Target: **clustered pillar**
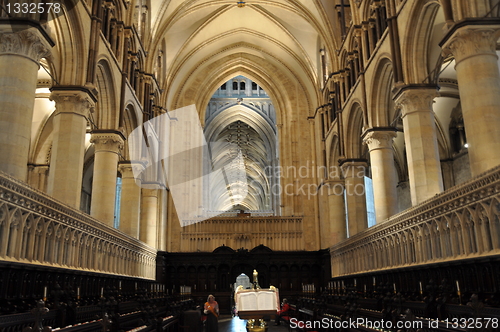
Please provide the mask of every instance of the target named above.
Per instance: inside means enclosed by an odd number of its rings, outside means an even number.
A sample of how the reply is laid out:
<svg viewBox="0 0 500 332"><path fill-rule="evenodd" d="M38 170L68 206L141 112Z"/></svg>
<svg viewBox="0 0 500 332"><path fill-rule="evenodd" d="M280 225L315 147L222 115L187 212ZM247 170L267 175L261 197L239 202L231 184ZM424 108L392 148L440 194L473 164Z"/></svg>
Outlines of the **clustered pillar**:
<svg viewBox="0 0 500 332"><path fill-rule="evenodd" d="M91 215L97 219L112 227L114 224L114 219L116 192L117 169L118 165L119 153L123 147L124 139L120 132L100 132L94 131L91 138L91 143L94 143L95 149L95 154L93 180L93 187L91 205Z"/></svg>
<svg viewBox="0 0 500 332"><path fill-rule="evenodd" d="M56 109L53 118L53 124L54 130L51 154L50 167L47 191L49 195L75 208L79 208L80 204L84 157L87 120L88 115L95 104L95 100L91 94L83 90L81 91L54 90L50 98L56 102Z"/></svg>
<svg viewBox="0 0 500 332"><path fill-rule="evenodd" d="M28 159L31 136L31 129L37 82L37 76L41 59L50 55L50 49L54 44L46 34L34 27L30 28L19 26L19 31L13 31L11 26L7 24L0 24L0 101L0 142L0 170L22 181L27 181Z"/></svg>
<svg viewBox="0 0 500 332"><path fill-rule="evenodd" d="M434 113L432 107L434 98L438 95L435 87L419 86L408 86L400 91L396 98L396 103L401 109L404 131L412 206L416 205L443 191L443 185L437 138Z"/></svg>
<svg viewBox="0 0 500 332"><path fill-rule="evenodd" d="M140 228L141 198L141 186L142 182L140 177L136 175L141 173L144 169L144 163L136 162L126 161L128 162L120 162L119 168L122 178L122 182L120 218L120 230L139 240Z"/></svg>
<svg viewBox="0 0 500 332"><path fill-rule="evenodd" d="M330 180L326 183L328 190L328 216L330 223L330 227L331 239L330 243L334 245L346 239L347 235L347 230L345 210L344 191L344 181L339 178Z"/></svg>
<svg viewBox="0 0 500 332"><path fill-rule="evenodd" d="M345 183L345 194L347 206L347 215L349 236L352 236L360 232L368 227L366 203L366 199L364 177L366 174L367 164L365 161L353 160L345 160L341 167L344 175Z"/></svg>
<svg viewBox="0 0 500 332"><path fill-rule="evenodd" d="M148 185L149 188L143 188L142 191L141 219L140 240L152 247L157 248L157 231L158 207L159 189L154 185Z"/></svg>
<svg viewBox="0 0 500 332"><path fill-rule="evenodd" d="M376 222L379 223L387 219L398 212L397 207L397 175L394 163L394 153L392 147L393 140L396 136L396 132L386 130L382 131L378 130L373 130L366 133L364 137L364 141L368 146L370 154L371 170L373 185L374 201L376 217Z"/></svg>
<svg viewBox="0 0 500 332"><path fill-rule="evenodd" d="M443 46L444 52L450 52L454 55L456 63L455 67L458 81L461 104L468 144L471 172L472 176L476 176L500 164L500 78L497 51L496 53L497 41L500 37L500 30L497 25L493 26L464 26L457 29L445 41Z"/></svg>

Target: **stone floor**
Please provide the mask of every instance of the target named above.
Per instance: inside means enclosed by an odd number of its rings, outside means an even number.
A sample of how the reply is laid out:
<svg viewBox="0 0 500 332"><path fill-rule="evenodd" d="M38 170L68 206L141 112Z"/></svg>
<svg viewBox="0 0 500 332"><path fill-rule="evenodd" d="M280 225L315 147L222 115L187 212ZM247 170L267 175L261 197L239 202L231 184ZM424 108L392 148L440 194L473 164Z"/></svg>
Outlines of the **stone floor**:
<svg viewBox="0 0 500 332"><path fill-rule="evenodd" d="M221 315L219 322L219 332L246 332L246 324L248 322L237 317L225 316ZM278 326L274 326L274 321L268 322L268 332L283 332L288 331L288 327L282 325Z"/></svg>

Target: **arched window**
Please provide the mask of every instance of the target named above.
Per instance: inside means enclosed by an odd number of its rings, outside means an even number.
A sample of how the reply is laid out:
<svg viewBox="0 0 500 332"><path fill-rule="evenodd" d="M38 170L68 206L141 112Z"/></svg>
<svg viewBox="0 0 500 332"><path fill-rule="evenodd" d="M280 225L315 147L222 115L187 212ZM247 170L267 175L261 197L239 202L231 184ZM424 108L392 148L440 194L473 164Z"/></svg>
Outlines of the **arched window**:
<svg viewBox="0 0 500 332"><path fill-rule="evenodd" d="M220 89L225 91L226 89L226 83L222 84L224 85L221 85Z"/></svg>
<svg viewBox="0 0 500 332"><path fill-rule="evenodd" d="M238 89L238 82L237 81L233 81L233 90L237 91Z"/></svg>
<svg viewBox="0 0 500 332"><path fill-rule="evenodd" d="M121 177L117 177L116 186L115 206L114 219L114 223L113 227L118 229L120 225L120 211L121 199L122 183L122 179Z"/></svg>
<svg viewBox="0 0 500 332"><path fill-rule="evenodd" d="M252 83L252 90L257 90L257 83L253 82Z"/></svg>
<svg viewBox="0 0 500 332"><path fill-rule="evenodd" d="M244 91L246 88L246 83L242 81L241 83L240 81L240 91Z"/></svg>

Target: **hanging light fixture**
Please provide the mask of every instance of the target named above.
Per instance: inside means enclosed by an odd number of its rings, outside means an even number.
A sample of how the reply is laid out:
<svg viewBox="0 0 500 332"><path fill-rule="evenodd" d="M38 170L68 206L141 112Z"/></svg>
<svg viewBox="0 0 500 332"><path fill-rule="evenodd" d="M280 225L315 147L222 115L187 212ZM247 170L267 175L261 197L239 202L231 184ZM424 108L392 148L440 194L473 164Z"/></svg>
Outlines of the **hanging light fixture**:
<svg viewBox="0 0 500 332"><path fill-rule="evenodd" d="M245 7L245 4L247 4L243 1L238 1L237 4L238 7L241 8Z"/></svg>

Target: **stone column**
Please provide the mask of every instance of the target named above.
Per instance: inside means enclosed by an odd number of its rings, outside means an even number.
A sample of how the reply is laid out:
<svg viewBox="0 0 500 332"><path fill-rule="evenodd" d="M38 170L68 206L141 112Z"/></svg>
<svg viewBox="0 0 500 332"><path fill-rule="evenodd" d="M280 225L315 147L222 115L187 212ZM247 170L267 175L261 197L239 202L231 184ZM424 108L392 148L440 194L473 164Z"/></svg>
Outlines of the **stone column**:
<svg viewBox="0 0 500 332"><path fill-rule="evenodd" d="M72 91L57 89L52 92L51 97L56 103L56 107L55 114L53 118L53 142L51 153L50 167L47 190L48 194L57 199L75 208L80 208L80 204L85 148L85 138L86 134L87 118L91 109L95 106L95 99L85 89Z"/></svg>
<svg viewBox="0 0 500 332"><path fill-rule="evenodd" d="M444 40L443 51L453 53L456 62L455 69L456 69L463 115L468 144L471 172L472 176L476 176L500 164L500 78L498 60L496 49L497 41L500 36L500 27L496 26L466 26L460 27Z"/></svg>
<svg viewBox="0 0 500 332"><path fill-rule="evenodd" d="M158 205L159 189L154 188L150 185L147 186L150 188L143 188L142 191L141 216L140 229L140 240L145 243L154 248L158 247L157 246L157 241L158 209Z"/></svg>
<svg viewBox="0 0 500 332"><path fill-rule="evenodd" d="M398 212L397 186L397 175L394 163L394 154L392 146L393 140L396 136L395 131L381 130L367 132L364 137L364 141L368 146L370 154L372 181L373 181L374 201L377 224L382 222Z"/></svg>
<svg viewBox="0 0 500 332"><path fill-rule="evenodd" d="M118 132L93 132L90 143L94 143L95 149L91 207L91 215L109 226L113 227L114 223L114 216L116 189L117 168L119 153L123 147L124 139L122 134Z"/></svg>
<svg viewBox="0 0 500 332"><path fill-rule="evenodd" d="M33 187L41 191L46 192L47 188L47 176L49 172L49 166L47 165L32 165L29 167L28 180L28 184Z"/></svg>
<svg viewBox="0 0 500 332"><path fill-rule="evenodd" d="M364 177L366 173L367 166L366 162L358 160L346 160L341 166L345 181L345 186L347 209L347 215L349 234L350 237L367 228L368 228Z"/></svg>
<svg viewBox="0 0 500 332"><path fill-rule="evenodd" d="M397 105L401 108L407 157L411 197L412 205L416 205L427 199L443 191L443 184L438 147L434 113L432 109L433 100L437 95L436 89L427 87L407 88L399 92L395 99Z"/></svg>
<svg viewBox="0 0 500 332"><path fill-rule="evenodd" d="M50 55L50 50L53 44L47 34L36 28L25 29L14 33L11 26L7 24L0 24L0 143L0 170L23 181L27 179L28 162L31 134L31 128L37 81L37 75L41 59Z"/></svg>
<svg viewBox="0 0 500 332"><path fill-rule="evenodd" d="M344 192L345 184L343 180L338 179L336 180L330 180L325 183L328 187L328 219L330 223L330 230L331 234L330 245L334 245L339 243L347 238L347 227L345 209Z"/></svg>
<svg viewBox="0 0 500 332"><path fill-rule="evenodd" d="M120 162L119 167L122 177L122 183L120 219L120 230L127 234L139 239L140 227L141 205L141 186L142 182L140 178L135 179L134 174L138 174L144 170L144 165L139 162L133 162L129 161L127 162Z"/></svg>

